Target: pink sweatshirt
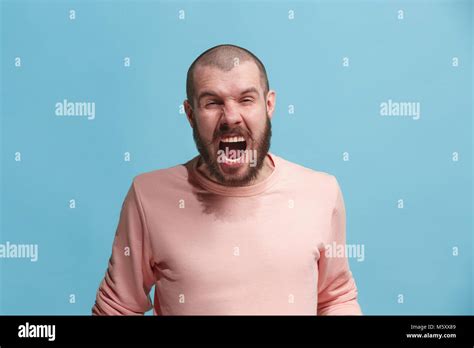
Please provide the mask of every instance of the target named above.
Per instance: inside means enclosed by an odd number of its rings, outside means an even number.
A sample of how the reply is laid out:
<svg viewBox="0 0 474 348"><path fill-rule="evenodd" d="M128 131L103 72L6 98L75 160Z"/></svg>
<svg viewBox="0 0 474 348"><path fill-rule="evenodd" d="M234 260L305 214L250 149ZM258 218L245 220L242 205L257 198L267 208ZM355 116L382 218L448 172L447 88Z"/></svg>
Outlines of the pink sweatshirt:
<svg viewBox="0 0 474 348"><path fill-rule="evenodd" d="M362 315L357 299L357 289L346 257L330 257L325 252L325 245L345 244L345 208L340 188L334 176L303 167L269 153L274 169L271 175L258 184L242 187L226 187L208 179L196 170L197 157L184 164L170 168L148 172L135 177L123 204L107 271L100 285L92 311L92 315L141 315L153 308L156 315ZM155 284L155 294L153 304L148 293Z"/></svg>

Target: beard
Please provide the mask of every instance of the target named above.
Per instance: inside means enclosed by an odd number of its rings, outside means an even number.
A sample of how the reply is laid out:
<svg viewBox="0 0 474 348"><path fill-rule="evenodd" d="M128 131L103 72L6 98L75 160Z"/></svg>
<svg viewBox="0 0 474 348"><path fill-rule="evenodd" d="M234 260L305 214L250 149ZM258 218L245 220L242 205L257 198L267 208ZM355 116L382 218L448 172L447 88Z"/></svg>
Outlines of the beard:
<svg viewBox="0 0 474 348"><path fill-rule="evenodd" d="M217 157L217 153L213 154L210 148L213 143L223 135L228 134L237 130L242 134L243 130L239 127L231 128L226 125L222 125L213 136L213 139L211 143L206 145L206 143L199 132L197 125L193 126L193 137L198 151L208 170L210 175L219 183L228 186L243 186L248 184L254 180L258 175L264 163L266 157L270 148L271 132L271 123L267 113L264 131L255 140L252 136L252 149L248 144L247 148L248 151L256 150L256 166L251 166L246 164L245 172L243 175L239 176L228 174L223 172L219 164Z"/></svg>

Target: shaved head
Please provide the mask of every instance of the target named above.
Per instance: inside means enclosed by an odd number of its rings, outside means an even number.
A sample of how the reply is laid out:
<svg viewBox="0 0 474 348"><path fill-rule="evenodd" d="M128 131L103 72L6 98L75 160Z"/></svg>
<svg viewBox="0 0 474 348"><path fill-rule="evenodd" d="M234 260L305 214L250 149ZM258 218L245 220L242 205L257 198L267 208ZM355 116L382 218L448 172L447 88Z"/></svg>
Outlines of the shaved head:
<svg viewBox="0 0 474 348"><path fill-rule="evenodd" d="M197 57L188 70L187 76L186 87L187 99L192 106L194 106L194 98L195 94L194 85L194 70L199 66L208 66L216 68L226 72L232 70L235 66L247 61L253 61L257 66L260 72L260 78L264 94L265 97L269 90L269 84L266 70L262 62L251 52L239 46L228 44L223 44L210 48Z"/></svg>

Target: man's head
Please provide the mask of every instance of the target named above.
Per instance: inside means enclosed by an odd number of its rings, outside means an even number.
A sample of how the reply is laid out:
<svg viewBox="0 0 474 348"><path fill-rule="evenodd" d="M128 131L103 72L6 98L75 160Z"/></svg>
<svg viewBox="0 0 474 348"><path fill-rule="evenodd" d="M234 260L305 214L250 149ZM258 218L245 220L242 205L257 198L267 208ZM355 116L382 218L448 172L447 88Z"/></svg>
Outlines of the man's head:
<svg viewBox="0 0 474 348"><path fill-rule="evenodd" d="M186 88L187 98L184 102L185 111L193 131L193 136L198 150L211 176L222 184L232 186L244 185L256 178L263 164L270 147L271 129L271 119L275 105L275 92L270 90L265 67L258 58L246 49L232 45L220 45L209 49L196 58L188 70Z"/></svg>

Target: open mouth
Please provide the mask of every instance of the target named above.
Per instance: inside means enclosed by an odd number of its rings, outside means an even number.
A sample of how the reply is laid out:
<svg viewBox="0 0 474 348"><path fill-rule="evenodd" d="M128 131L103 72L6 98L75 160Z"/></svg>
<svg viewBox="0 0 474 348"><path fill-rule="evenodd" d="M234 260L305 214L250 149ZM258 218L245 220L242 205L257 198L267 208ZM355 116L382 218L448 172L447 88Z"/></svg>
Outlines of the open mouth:
<svg viewBox="0 0 474 348"><path fill-rule="evenodd" d="M245 152L247 148L247 143L246 139L242 136L238 135L225 135L220 139L219 144L219 151L223 156L224 164L228 164L227 165L240 163L243 158L245 158Z"/></svg>
<svg viewBox="0 0 474 348"><path fill-rule="evenodd" d="M236 152L237 153L242 153L247 147L247 142L244 137L240 136L226 136L222 138L221 139L219 143L219 150L226 151L230 152L232 150Z"/></svg>

